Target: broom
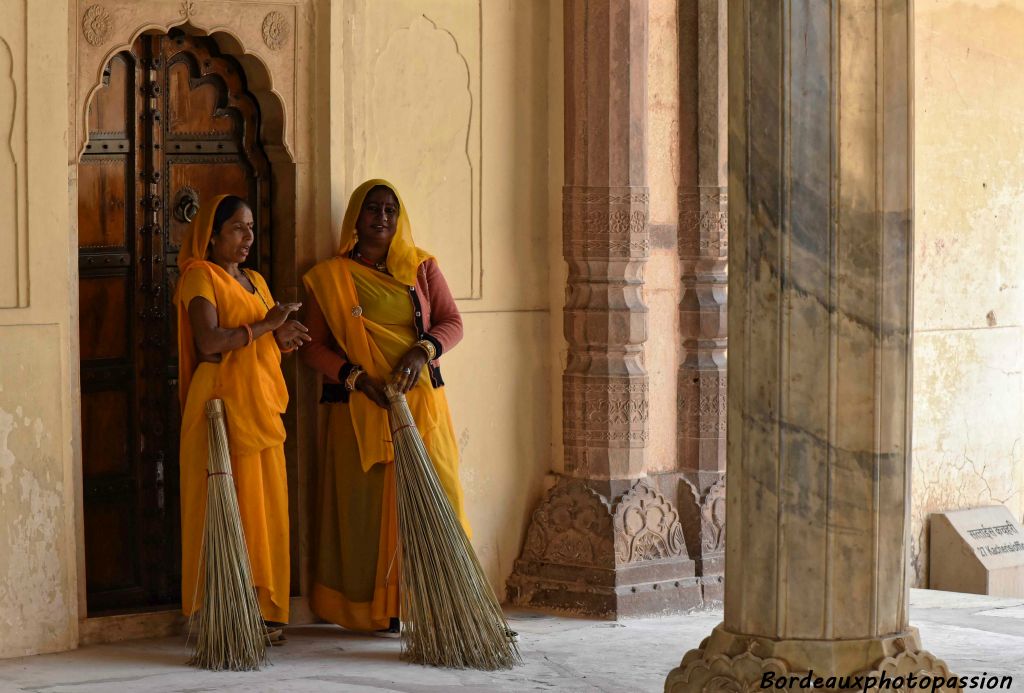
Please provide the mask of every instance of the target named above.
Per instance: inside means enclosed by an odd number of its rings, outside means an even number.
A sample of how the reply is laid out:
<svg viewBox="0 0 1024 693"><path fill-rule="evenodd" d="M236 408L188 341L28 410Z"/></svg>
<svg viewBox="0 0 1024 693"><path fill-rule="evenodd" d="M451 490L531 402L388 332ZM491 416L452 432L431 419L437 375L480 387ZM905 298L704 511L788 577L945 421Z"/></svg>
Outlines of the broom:
<svg viewBox="0 0 1024 693"><path fill-rule="evenodd" d="M465 533L441 485L403 394L388 386L389 409L395 457L399 531L403 565L401 572L402 649L404 658L415 663L450 668L492 670L509 668L522 661L512 632Z"/></svg>
<svg viewBox="0 0 1024 693"><path fill-rule="evenodd" d="M267 662L267 634L254 587L233 480L222 399L211 399L206 403L209 437L208 492L201 562L205 569L205 587L202 607L190 619L190 636L194 624L197 634L189 664L214 671L227 670L236 671L257 670Z"/></svg>

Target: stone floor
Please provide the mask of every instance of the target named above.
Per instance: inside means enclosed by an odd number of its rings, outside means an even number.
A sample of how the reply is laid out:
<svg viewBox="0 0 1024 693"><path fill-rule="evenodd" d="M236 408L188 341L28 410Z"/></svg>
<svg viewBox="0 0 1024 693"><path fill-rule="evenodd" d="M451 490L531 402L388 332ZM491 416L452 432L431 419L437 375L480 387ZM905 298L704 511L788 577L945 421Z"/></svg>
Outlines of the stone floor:
<svg viewBox="0 0 1024 693"><path fill-rule="evenodd" d="M186 654L182 638L155 639L86 647L73 652L0 661L0 692L35 691L50 693L198 693L206 691L333 692L560 691L660 691L667 672L677 664L684 651L697 645L723 617L720 610L663 618L612 622L556 617L520 611L510 613L512 627L519 632L525 665L505 673L436 670L402 663L398 658L399 641L360 636L327 626L294 627L287 631L288 644L272 651L274 665L260 672L237 674L196 671L184 665ZM1024 599L1003 599L917 590L912 591L912 622L919 627L926 648L946 659L952 670L960 674L1009 674L1021 677L1012 688L1024 691Z"/></svg>

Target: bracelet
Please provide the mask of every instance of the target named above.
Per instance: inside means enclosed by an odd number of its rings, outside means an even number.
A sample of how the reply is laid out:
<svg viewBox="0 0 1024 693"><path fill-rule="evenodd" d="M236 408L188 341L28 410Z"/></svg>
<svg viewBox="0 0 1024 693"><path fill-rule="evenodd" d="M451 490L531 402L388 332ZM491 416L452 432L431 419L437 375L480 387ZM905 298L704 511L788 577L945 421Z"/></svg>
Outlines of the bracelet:
<svg viewBox="0 0 1024 693"><path fill-rule="evenodd" d="M247 341L245 345L246 347L252 344L254 340L254 336L253 331L250 325L246 324L242 326L246 331L247 335Z"/></svg>
<svg viewBox="0 0 1024 693"><path fill-rule="evenodd" d="M280 349L280 353L285 354L292 353L298 348L294 346L287 349Z"/></svg>
<svg viewBox="0 0 1024 693"><path fill-rule="evenodd" d="M428 361L434 361L436 358L436 348L433 343L428 340L424 339L416 342L414 346L419 347L425 351Z"/></svg>
<svg viewBox="0 0 1024 693"><path fill-rule="evenodd" d="M360 375L365 372L360 366L354 366L345 380L344 385L347 391L352 392L356 390L356 381L359 376Z"/></svg>

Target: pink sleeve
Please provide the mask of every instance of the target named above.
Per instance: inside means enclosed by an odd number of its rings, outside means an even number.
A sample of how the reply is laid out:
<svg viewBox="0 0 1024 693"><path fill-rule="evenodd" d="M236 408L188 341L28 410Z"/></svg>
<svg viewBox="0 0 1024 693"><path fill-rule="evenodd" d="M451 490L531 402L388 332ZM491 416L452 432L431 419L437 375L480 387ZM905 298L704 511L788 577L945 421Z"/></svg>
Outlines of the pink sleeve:
<svg viewBox="0 0 1024 693"><path fill-rule="evenodd" d="M442 348L442 353L446 353L459 343L463 336L463 322L449 287L435 260L428 260L424 265L430 308L430 324L428 334L437 340Z"/></svg>
<svg viewBox="0 0 1024 693"><path fill-rule="evenodd" d="M304 322L309 331L310 341L300 348L299 353L303 361L309 366L323 375L326 381L337 384L339 371L347 363L335 341L321 309L318 304L315 297L310 293L307 298L307 309Z"/></svg>

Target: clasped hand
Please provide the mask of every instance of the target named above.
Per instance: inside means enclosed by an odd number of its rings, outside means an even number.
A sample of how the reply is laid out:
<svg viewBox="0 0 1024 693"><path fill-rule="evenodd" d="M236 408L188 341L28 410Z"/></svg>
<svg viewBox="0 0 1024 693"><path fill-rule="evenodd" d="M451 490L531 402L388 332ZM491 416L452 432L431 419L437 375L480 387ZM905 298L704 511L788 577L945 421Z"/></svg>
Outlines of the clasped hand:
<svg viewBox="0 0 1024 693"><path fill-rule="evenodd" d="M398 362L389 380L398 392L405 394L415 387L418 382L427 359L425 351L418 347L412 347ZM358 377L355 384L355 389L366 395L369 399L382 408L389 408L389 403L386 391L386 383L365 373Z"/></svg>

